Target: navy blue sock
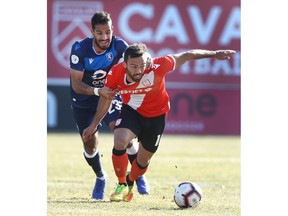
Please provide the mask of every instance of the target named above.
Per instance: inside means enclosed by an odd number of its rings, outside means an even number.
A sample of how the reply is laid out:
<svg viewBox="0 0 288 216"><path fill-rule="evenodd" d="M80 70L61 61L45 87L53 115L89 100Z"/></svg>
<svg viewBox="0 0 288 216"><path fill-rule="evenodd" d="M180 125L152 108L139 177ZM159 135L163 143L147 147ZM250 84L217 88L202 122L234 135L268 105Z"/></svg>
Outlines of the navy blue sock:
<svg viewBox="0 0 288 216"><path fill-rule="evenodd" d="M100 153L98 152L95 156L91 158L86 156L84 151L84 154L83 154L87 162L92 168L97 177L102 177L104 175L102 171L102 166L100 160Z"/></svg>

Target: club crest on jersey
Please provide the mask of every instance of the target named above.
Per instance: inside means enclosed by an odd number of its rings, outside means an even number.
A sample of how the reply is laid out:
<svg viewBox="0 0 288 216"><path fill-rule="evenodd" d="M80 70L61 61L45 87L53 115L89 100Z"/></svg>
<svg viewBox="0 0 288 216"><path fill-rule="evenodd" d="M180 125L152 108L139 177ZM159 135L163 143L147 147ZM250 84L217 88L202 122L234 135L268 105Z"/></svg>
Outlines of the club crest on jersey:
<svg viewBox="0 0 288 216"><path fill-rule="evenodd" d="M110 52L106 54L106 58L108 61L112 61L113 59L113 54Z"/></svg>
<svg viewBox="0 0 288 216"><path fill-rule="evenodd" d="M146 79L142 81L142 85L146 87L149 86L151 86L151 83L149 79Z"/></svg>

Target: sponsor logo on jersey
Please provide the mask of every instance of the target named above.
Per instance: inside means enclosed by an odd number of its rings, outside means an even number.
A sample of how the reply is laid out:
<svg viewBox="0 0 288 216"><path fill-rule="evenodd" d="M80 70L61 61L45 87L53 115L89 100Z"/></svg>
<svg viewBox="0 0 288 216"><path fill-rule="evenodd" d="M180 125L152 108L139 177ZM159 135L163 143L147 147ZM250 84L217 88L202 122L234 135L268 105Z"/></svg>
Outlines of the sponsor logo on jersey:
<svg viewBox="0 0 288 216"><path fill-rule="evenodd" d="M143 88L141 89L126 90L120 90L119 93L122 94L141 94L146 93L152 90L152 88Z"/></svg>
<svg viewBox="0 0 288 216"><path fill-rule="evenodd" d="M107 72L103 70L97 70L97 72L96 70L92 76L91 76L93 80L92 83L95 87L103 86L103 83L104 85L106 79L105 78L107 74Z"/></svg>
<svg viewBox="0 0 288 216"><path fill-rule="evenodd" d="M161 64L153 64L153 67L152 65L153 70L157 69L160 65Z"/></svg>
<svg viewBox="0 0 288 216"><path fill-rule="evenodd" d="M93 58L89 58L89 64L92 64L94 60Z"/></svg>
<svg viewBox="0 0 288 216"><path fill-rule="evenodd" d="M77 43L75 46L74 50L76 51L77 50L80 48L80 44Z"/></svg>

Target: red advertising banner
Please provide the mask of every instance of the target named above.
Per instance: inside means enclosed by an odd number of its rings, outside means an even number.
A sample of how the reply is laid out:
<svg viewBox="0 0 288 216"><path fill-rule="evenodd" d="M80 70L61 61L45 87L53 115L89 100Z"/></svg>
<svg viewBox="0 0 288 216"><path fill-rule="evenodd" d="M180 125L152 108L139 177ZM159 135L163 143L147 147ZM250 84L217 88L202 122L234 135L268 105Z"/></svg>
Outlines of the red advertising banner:
<svg viewBox="0 0 288 216"><path fill-rule="evenodd" d="M90 19L96 10L104 10L110 13L113 20L114 34L121 37L129 43L138 42L145 42L154 57L175 53L191 49L232 49L238 51L230 61L219 61L212 59L203 59L187 63L180 68L167 75L166 81L171 101L171 107L166 128L166 133L197 134L223 134L240 135L240 59L241 55L240 48L240 0L212 0L206 1L184 0L174 0L158 1L146 0L138 1L130 0L116 1L112 0L98 1L64 1L48 0L48 42L48 65L47 71L48 79L48 84L68 85L69 71L69 56L72 43L90 35Z"/></svg>

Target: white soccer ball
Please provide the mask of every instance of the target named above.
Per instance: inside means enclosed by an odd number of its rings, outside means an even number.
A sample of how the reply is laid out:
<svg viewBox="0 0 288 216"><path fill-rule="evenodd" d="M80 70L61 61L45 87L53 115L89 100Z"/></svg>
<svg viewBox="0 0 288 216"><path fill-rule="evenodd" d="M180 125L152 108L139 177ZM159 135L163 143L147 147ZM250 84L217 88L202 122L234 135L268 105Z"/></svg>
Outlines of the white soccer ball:
<svg viewBox="0 0 288 216"><path fill-rule="evenodd" d="M191 207L194 208L198 206L201 203L203 194L202 190L199 185L194 182L187 181L183 181L185 182L181 182L175 189L174 194L174 201L177 205L178 207L183 208L187 208Z"/></svg>

